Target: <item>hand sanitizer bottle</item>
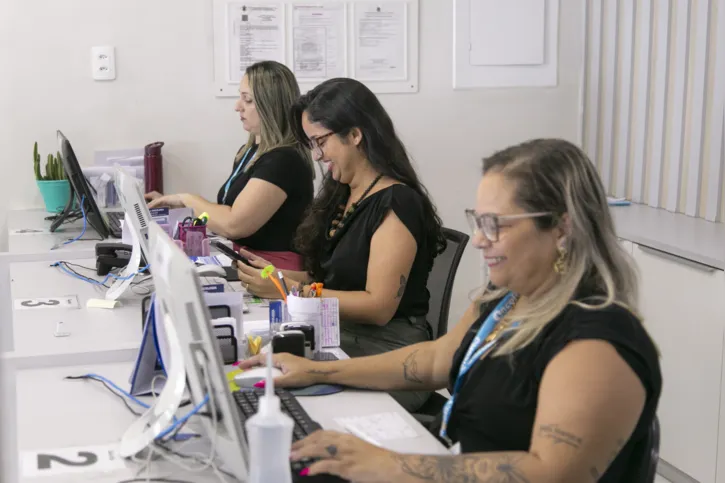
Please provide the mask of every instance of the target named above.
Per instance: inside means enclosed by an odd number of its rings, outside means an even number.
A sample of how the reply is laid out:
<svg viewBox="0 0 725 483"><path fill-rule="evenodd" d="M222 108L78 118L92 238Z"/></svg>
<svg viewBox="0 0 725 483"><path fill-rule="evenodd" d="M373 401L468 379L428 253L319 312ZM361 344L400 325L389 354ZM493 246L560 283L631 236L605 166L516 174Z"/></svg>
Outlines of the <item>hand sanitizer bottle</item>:
<svg viewBox="0 0 725 483"><path fill-rule="evenodd" d="M279 398L275 395L272 374L272 355L271 350L267 353L267 371L265 387L265 394L260 398L258 412L246 421L246 427L250 454L249 463L250 473L247 483L292 483L290 464L290 455L294 424L293 420L281 411Z"/></svg>

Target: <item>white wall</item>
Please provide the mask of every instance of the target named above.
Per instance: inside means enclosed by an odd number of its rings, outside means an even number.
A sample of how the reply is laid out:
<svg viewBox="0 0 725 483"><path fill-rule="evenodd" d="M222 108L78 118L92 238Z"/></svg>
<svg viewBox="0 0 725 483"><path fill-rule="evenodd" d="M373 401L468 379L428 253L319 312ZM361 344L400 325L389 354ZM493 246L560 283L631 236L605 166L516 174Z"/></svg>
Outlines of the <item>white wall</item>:
<svg viewBox="0 0 725 483"><path fill-rule="evenodd" d="M31 148L36 139L43 154L54 148L55 130L61 128L73 144L81 164L90 164L95 149L135 147L160 139L167 143L164 149L167 191L185 190L212 197L227 174L235 152L246 138L233 108L233 100L213 98L211 0L109 0L104 2L84 0L1 0L0 9L0 36L0 58L2 69L0 89L0 183L0 228L5 244L5 210L42 206L41 199L32 179ZM420 0L420 93L381 96L431 193L447 226L467 230L462 210L473 205L482 157L513 143L540 136L557 136L576 141L581 60L582 1L561 0L559 44L559 87L547 88L452 91L451 67L453 0ZM480 283L479 258L469 246L459 271L451 313L453 321L466 309L468 292ZM108 44L116 46L117 80L107 83L92 81L90 74L90 46ZM164 16L171 10L177 16L172 20Z"/></svg>

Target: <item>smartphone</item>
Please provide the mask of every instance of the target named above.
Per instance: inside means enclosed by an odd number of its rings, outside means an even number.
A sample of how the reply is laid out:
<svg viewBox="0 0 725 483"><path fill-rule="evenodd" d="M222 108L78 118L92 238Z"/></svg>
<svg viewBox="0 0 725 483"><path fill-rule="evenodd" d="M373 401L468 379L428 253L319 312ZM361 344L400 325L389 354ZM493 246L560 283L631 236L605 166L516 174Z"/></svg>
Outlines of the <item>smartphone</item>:
<svg viewBox="0 0 725 483"><path fill-rule="evenodd" d="M212 241L212 245L218 249L223 253L228 256L234 260L241 262L249 266L252 266L248 259L233 250L223 243L219 241L215 240L216 241Z"/></svg>

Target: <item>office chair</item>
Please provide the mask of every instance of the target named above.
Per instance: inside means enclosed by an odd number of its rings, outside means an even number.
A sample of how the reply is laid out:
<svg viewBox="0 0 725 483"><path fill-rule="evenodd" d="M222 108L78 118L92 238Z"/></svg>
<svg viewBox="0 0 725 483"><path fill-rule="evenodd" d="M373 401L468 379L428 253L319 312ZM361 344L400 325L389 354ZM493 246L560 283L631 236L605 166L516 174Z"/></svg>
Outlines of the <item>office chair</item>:
<svg viewBox="0 0 725 483"><path fill-rule="evenodd" d="M645 447L645 453L646 457L640 472L640 478L635 481L640 481L643 483L654 483L659 459L660 433L660 428L657 416L655 415L646 440Z"/></svg>
<svg viewBox="0 0 725 483"><path fill-rule="evenodd" d="M435 258L429 277L427 287L430 293L429 308L427 319L431 326L433 339L436 339L446 334L448 326L448 319L454 281L460 261L469 239L468 235L449 228L443 228L442 230L447 242L446 249ZM426 402L414 415L418 421L425 425L431 424L442 410L447 398L436 392L432 394Z"/></svg>
<svg viewBox="0 0 725 483"><path fill-rule="evenodd" d="M434 340L446 334L448 326L448 319L454 281L461 258L469 240L469 236L455 230L443 227L442 230L447 242L447 248L435 258L429 277L427 287L430 294L428 315L427 319L431 326Z"/></svg>

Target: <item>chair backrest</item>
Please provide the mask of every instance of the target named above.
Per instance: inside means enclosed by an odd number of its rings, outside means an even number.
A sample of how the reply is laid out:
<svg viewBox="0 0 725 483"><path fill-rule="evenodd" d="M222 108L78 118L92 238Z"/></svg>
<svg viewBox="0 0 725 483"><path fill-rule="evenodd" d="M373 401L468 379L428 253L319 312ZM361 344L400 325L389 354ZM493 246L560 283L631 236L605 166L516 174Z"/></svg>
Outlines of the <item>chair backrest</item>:
<svg viewBox="0 0 725 483"><path fill-rule="evenodd" d="M469 239L468 235L449 228L443 228L443 233L447 241L447 248L435 258L428 280L427 287L430 293L429 308L427 319L431 325L434 338L438 338L447 332L450 303L455 277L461 258Z"/></svg>
<svg viewBox="0 0 725 483"><path fill-rule="evenodd" d="M633 450L633 457L640 460L641 464L632 466L628 468L622 480L634 483L654 483L655 481L659 459L660 431L659 421L656 415L650 426L645 438L638 443Z"/></svg>
<svg viewBox="0 0 725 483"><path fill-rule="evenodd" d="M660 432L659 420L655 414L647 439L646 454L647 459L645 464L646 468L641 481L644 483L655 483L656 473L659 460Z"/></svg>

